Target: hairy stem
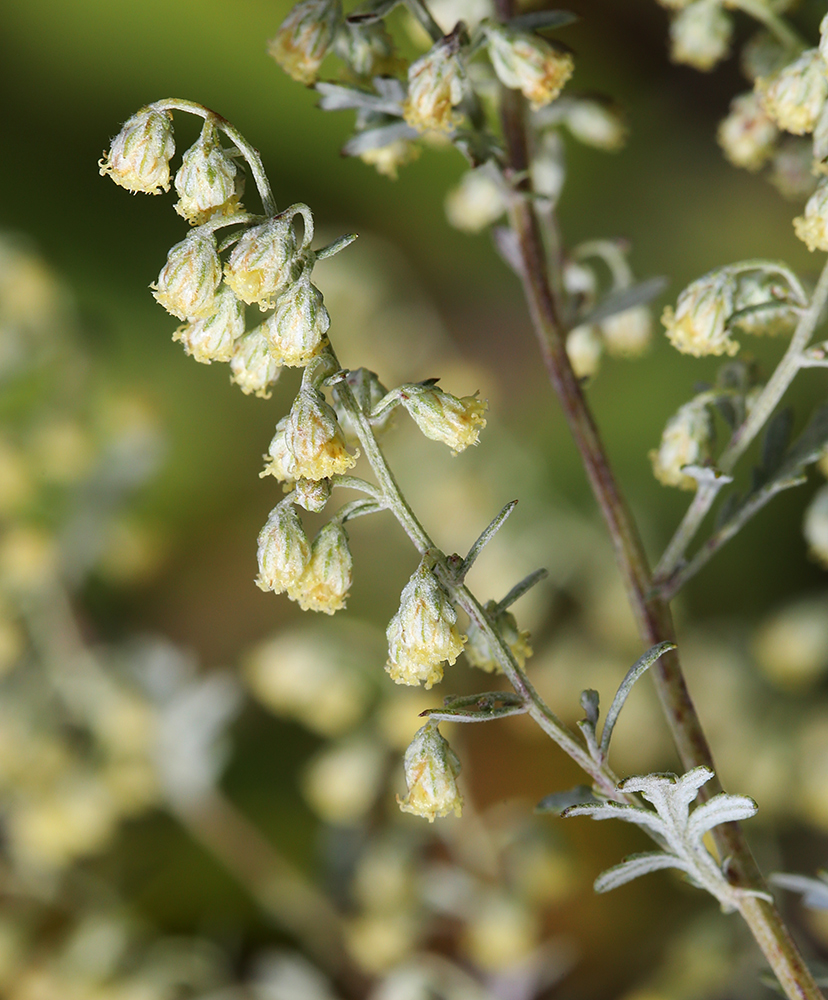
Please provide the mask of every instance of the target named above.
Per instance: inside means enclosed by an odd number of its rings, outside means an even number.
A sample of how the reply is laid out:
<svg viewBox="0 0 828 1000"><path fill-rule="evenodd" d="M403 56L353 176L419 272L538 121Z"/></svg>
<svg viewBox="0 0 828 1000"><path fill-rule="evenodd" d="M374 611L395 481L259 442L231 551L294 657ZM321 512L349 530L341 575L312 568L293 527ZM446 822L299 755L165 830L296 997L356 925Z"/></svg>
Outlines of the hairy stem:
<svg viewBox="0 0 828 1000"><path fill-rule="evenodd" d="M548 377L558 397L584 465L591 486L606 523L643 642L648 646L675 639L669 604L653 593L648 562L636 527L613 474L588 405L567 356L559 308L552 289L540 227L530 195L527 170L529 165L524 102L516 91L502 91L502 120L510 169L515 176L523 176L510 206L510 222L518 241L524 290ZM676 651L670 651L652 669L657 691L684 768L706 765L716 773L712 755L686 685ZM822 997L776 908L768 902L739 908L789 998L815 998ZM738 823L728 823L712 831L721 857L730 859L729 873L735 885L745 889L767 890ZM511 0L497 0L502 21L511 17ZM716 777L701 792L705 799L722 790Z"/></svg>

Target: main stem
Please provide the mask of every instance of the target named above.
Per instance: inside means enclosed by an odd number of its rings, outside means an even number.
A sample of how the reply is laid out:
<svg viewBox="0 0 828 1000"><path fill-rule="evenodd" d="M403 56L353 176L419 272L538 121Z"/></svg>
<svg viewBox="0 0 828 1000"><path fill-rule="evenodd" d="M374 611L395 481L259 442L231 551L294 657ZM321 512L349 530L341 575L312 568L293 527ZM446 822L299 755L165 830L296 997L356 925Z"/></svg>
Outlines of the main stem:
<svg viewBox="0 0 828 1000"><path fill-rule="evenodd" d="M528 179L522 181L510 205L510 222L518 242L524 290L547 374L559 399L608 530L644 645L674 640L674 629L669 605L652 593L650 567L637 529L611 469L596 426L565 350L564 331L549 278L549 268L538 221L531 199ZM746 896L740 910L788 997L815 1000L822 996L773 903ZM704 765L716 772L712 755L688 691L676 651L665 654L650 670L684 768ZM717 826L713 833L720 856L729 859L729 874L734 884L744 888L764 889L764 884L738 823ZM514 176L528 178L529 161L523 100L517 92L503 89L502 120L510 169ZM708 798L722 790L717 776L703 790L702 797ZM502 21L512 16L511 0L497 0Z"/></svg>

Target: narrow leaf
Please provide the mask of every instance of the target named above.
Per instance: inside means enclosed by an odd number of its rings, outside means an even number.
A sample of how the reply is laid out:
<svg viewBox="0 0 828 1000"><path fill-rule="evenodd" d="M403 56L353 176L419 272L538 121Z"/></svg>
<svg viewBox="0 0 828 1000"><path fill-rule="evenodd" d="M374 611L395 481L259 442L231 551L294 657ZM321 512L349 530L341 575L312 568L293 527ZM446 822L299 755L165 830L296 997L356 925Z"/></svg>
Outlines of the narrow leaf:
<svg viewBox="0 0 828 1000"><path fill-rule="evenodd" d="M546 10L533 12L516 16L507 22L510 27L523 31L534 31L558 28L577 22L578 18L574 13L563 10Z"/></svg>
<svg viewBox="0 0 828 1000"><path fill-rule="evenodd" d="M695 841L700 841L704 834L719 824L729 822L736 822L750 818L756 814L758 807L755 801L748 796L734 795L720 793L695 808L688 821L687 830L688 837Z"/></svg>
<svg viewBox="0 0 828 1000"><path fill-rule="evenodd" d="M501 258L518 277L522 278L524 267L522 254L517 234L508 226L494 226L491 231L494 244Z"/></svg>
<svg viewBox="0 0 828 1000"><path fill-rule="evenodd" d="M431 709L423 711L420 715L436 721L449 721L465 723L472 723L485 722L516 715L528 713L529 705L522 704L520 705L507 705L482 709Z"/></svg>
<svg viewBox="0 0 828 1000"><path fill-rule="evenodd" d="M770 882L783 888L803 895L803 904L809 908L818 909L828 909L828 883L822 880L794 874L774 873L769 878Z"/></svg>
<svg viewBox="0 0 828 1000"><path fill-rule="evenodd" d="M345 110L349 109L370 111L401 118L402 110L399 102L370 92L327 82L321 81L315 84L315 88L321 96L319 107L324 110Z"/></svg>
<svg viewBox="0 0 828 1000"><path fill-rule="evenodd" d="M586 715L586 720L591 726L594 729L597 724L599 716L599 696L598 692L592 689L587 689L582 692L580 698L580 703Z"/></svg>
<svg viewBox="0 0 828 1000"><path fill-rule="evenodd" d="M538 569L526 577L513 587L502 600L498 602L498 610L501 611L507 609L539 582L548 576L548 571L545 569Z"/></svg>
<svg viewBox="0 0 828 1000"><path fill-rule="evenodd" d="M568 790L549 794L540 801L535 808L535 813L547 813L560 814L566 809L576 805L583 804L599 803L599 801L588 786L580 785Z"/></svg>
<svg viewBox="0 0 828 1000"><path fill-rule="evenodd" d="M762 449L762 460L763 470L768 478L780 467L790 442L794 418L792 409L787 407L776 414L768 423L764 438Z"/></svg>
<svg viewBox="0 0 828 1000"><path fill-rule="evenodd" d="M733 491L728 494L716 514L714 526L714 531L720 530L722 526L729 522L741 505L743 498L740 493Z"/></svg>
<svg viewBox="0 0 828 1000"><path fill-rule="evenodd" d="M645 828L655 833L658 838L666 839L665 822L658 814L649 809L612 802L608 802L595 805L576 805L565 810L561 815L565 818L580 816L588 816L595 820L620 819Z"/></svg>
<svg viewBox="0 0 828 1000"><path fill-rule="evenodd" d="M676 648L675 644L670 642L663 642L650 648L630 669L622 681L607 714L602 733L600 748L602 753L606 757L609 747L611 736L621 710L633 686L639 677L660 657L669 650Z"/></svg>
<svg viewBox="0 0 828 1000"><path fill-rule="evenodd" d="M484 530L472 546L463 562L457 577L459 582L463 580L475 561L479 556L483 549L502 527L517 505L518 500L512 500L506 505Z"/></svg>
<svg viewBox="0 0 828 1000"><path fill-rule="evenodd" d="M665 277L660 276L651 278L625 289L611 292L598 304L594 310L581 320L581 324L591 324L599 322L617 314L622 313L636 306L648 303L655 298L667 287L668 281Z"/></svg>
<svg viewBox="0 0 828 1000"><path fill-rule="evenodd" d="M595 880L594 887L596 893L606 892L625 884L634 879L651 872L672 867L687 871L687 865L674 856L660 852L644 852L629 856L619 864L605 871Z"/></svg>

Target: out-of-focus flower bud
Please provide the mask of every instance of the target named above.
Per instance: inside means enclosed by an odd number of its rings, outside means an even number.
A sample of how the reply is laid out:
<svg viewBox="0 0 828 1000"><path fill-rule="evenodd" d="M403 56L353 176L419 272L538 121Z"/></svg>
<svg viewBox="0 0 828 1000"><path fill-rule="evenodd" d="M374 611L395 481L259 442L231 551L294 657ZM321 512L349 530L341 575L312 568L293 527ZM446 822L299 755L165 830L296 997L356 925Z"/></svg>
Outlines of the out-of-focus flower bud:
<svg viewBox="0 0 828 1000"><path fill-rule="evenodd" d="M450 131L461 118L451 110L462 100L464 92L465 69L458 54L458 40L450 34L437 43L422 57L410 66L408 72L408 93L403 108L405 121L420 132L429 130Z"/></svg>
<svg viewBox="0 0 828 1000"><path fill-rule="evenodd" d="M414 686L424 682L427 690L440 681L443 675L442 661L453 664L463 648L465 637L461 636L456 627L457 613L424 559L403 590L399 608L386 629L389 651L386 670L396 683Z"/></svg>
<svg viewBox="0 0 828 1000"><path fill-rule="evenodd" d="M640 305L608 317L600 323L600 332L609 354L618 357L636 357L646 352L651 343L653 322L651 312L647 306Z"/></svg>
<svg viewBox="0 0 828 1000"><path fill-rule="evenodd" d="M169 162L175 151L171 113L144 108L131 117L124 125L120 133L113 139L109 153L99 163L101 176L110 175L115 182L130 191L157 194L169 190L170 182Z"/></svg>
<svg viewBox="0 0 828 1000"><path fill-rule="evenodd" d="M709 71L728 54L733 27L732 19L723 9L718 0L695 0L677 14L670 25L671 57L674 62L686 64L703 71Z"/></svg>
<svg viewBox="0 0 828 1000"><path fill-rule="evenodd" d="M259 474L261 478L271 475L281 482L289 483L297 478L296 469L296 462L286 443L285 433L289 417L282 417L277 424L275 433L269 447L268 452L264 457L266 461L265 469Z"/></svg>
<svg viewBox="0 0 828 1000"><path fill-rule="evenodd" d="M816 188L818 182L812 172L813 154L811 140L786 135L771 159L768 179L785 198L794 201L800 201L811 196Z"/></svg>
<svg viewBox="0 0 828 1000"><path fill-rule="evenodd" d="M289 265L296 250L295 236L292 225L292 217L282 215L249 229L242 235L231 254L225 270L225 281L240 299L248 304L258 303L263 311L273 307L276 296L281 292L290 275Z"/></svg>
<svg viewBox="0 0 828 1000"><path fill-rule="evenodd" d="M828 600L822 598L800 600L785 607L763 622L755 635L752 648L760 667L767 677L783 689L794 690L810 687L824 676L828 667ZM825 494L822 499L823 562L828 554L828 487L823 487ZM821 497L817 492L815 503Z"/></svg>
<svg viewBox="0 0 828 1000"><path fill-rule="evenodd" d="M401 810L427 819L432 823L436 817L443 817L453 812L458 818L462 812L463 799L457 788L456 779L461 769L460 761L440 732L437 726L429 722L416 733L404 756L405 779L408 792L404 799L397 798Z"/></svg>
<svg viewBox="0 0 828 1000"><path fill-rule="evenodd" d="M155 284L150 286L154 297L169 313L181 319L197 319L211 316L217 309L216 294L221 278L222 268L213 234L205 234L195 230L181 242L173 246Z"/></svg>
<svg viewBox="0 0 828 1000"><path fill-rule="evenodd" d="M324 337L330 326L330 317L324 305L321 292L311 283L308 271L279 296L275 312L263 325L273 354L280 364L290 367L304 366L321 351L326 342Z"/></svg>
<svg viewBox="0 0 828 1000"><path fill-rule="evenodd" d="M517 621L512 613L505 609L499 612L494 621L494 627L509 647L519 667L524 667L527 658L532 655L529 632L518 628ZM490 673L503 673L502 669L494 654L489 641L473 620L469 622L468 628L467 642L464 648L464 652L468 660L472 665ZM495 601L488 601L485 609L490 616L496 612L497 608Z"/></svg>
<svg viewBox="0 0 828 1000"><path fill-rule="evenodd" d="M299 604L302 609L323 612L330 615L344 608L352 580L353 561L348 544L348 534L340 522L330 522L323 527L312 542L310 562L304 574L294 585L288 587L288 596Z"/></svg>
<svg viewBox="0 0 828 1000"><path fill-rule="evenodd" d="M389 972L392 977L394 966L401 966L406 971L404 961L415 952L420 934L422 919L416 912L398 910L387 913L363 913L348 920L345 929L345 941L350 955L360 968L373 976ZM384 976L382 982L380 997L390 1000L407 996L426 996L430 990L420 991L416 983L414 993L410 993L410 984L406 975L402 990L388 986L389 978Z"/></svg>
<svg viewBox="0 0 828 1000"><path fill-rule="evenodd" d="M788 51L770 31L762 30L751 37L742 47L740 54L740 63L742 71L748 80L753 83L760 77L768 77L782 69L786 64L789 58Z"/></svg>
<svg viewBox="0 0 828 1000"><path fill-rule="evenodd" d="M476 396L455 397L432 385L404 384L398 391L400 401L426 437L446 444L457 454L470 445L477 445L480 431L487 425L483 415L487 408L487 403Z"/></svg>
<svg viewBox="0 0 828 1000"><path fill-rule="evenodd" d="M383 747L376 742L359 737L329 746L311 761L303 776L302 789L304 796L317 815L329 823L347 826L357 824L373 805L381 786L385 763Z"/></svg>
<svg viewBox="0 0 828 1000"><path fill-rule="evenodd" d="M304 574L311 558L311 549L303 527L289 498L276 506L271 512L265 525L258 535L258 558L259 574L255 582L260 589L280 593L294 586Z"/></svg>
<svg viewBox="0 0 828 1000"><path fill-rule="evenodd" d="M42 530L25 525L14 525L5 530L0 543L0 588L13 592L26 593L48 588L53 582L58 572L58 553L54 538Z"/></svg>
<svg viewBox="0 0 828 1000"><path fill-rule="evenodd" d="M316 82L319 68L332 44L342 18L341 0L302 0L291 11L281 25L276 35L268 44L268 52L285 72L294 80L308 86Z"/></svg>
<svg viewBox="0 0 828 1000"><path fill-rule="evenodd" d="M730 274L722 270L714 270L688 285L679 295L675 311L669 306L665 307L661 320L666 329L668 339L680 352L697 357L708 355L735 355L739 349L739 344L730 338L726 324L733 312L736 282Z"/></svg>
<svg viewBox="0 0 828 1000"><path fill-rule="evenodd" d="M739 276L737 291L734 300L734 311L736 315L730 321L730 327L754 335L789 335L797 324L798 315L788 297L788 287L779 281L778 276L759 271Z"/></svg>
<svg viewBox="0 0 828 1000"><path fill-rule="evenodd" d="M465 930L464 950L478 967L494 972L507 970L525 962L537 946L540 934L539 922L535 914L517 900L497 892L489 892L483 899L477 901Z"/></svg>
<svg viewBox="0 0 828 1000"><path fill-rule="evenodd" d="M231 381L238 385L245 394L253 394L261 398L270 398L269 388L278 380L281 368L280 364L271 354L268 341L260 326L236 340L230 364L231 370Z"/></svg>
<svg viewBox="0 0 828 1000"><path fill-rule="evenodd" d="M285 428L286 446L295 459L295 478L322 479L344 472L355 465L357 456L350 454L346 449L344 438L334 410L325 400L321 392L309 386L302 386L291 408Z"/></svg>
<svg viewBox="0 0 828 1000"><path fill-rule="evenodd" d="M805 51L793 62L771 76L757 78L755 87L766 112L780 128L797 135L803 135L813 131L828 96L828 81L825 64L817 48Z"/></svg>
<svg viewBox="0 0 828 1000"><path fill-rule="evenodd" d="M757 94L750 92L735 97L731 103L729 114L720 123L717 133L717 139L727 158L733 165L752 171L760 169L772 155L780 131L764 111Z"/></svg>
<svg viewBox="0 0 828 1000"><path fill-rule="evenodd" d="M392 37L381 21L370 24L353 24L345 20L340 28L334 41L334 51L347 65L358 79L371 81L375 76L394 76L404 67L403 61L396 56Z"/></svg>
<svg viewBox="0 0 828 1000"><path fill-rule="evenodd" d="M824 567L828 570L828 485L822 487L814 496L806 511L803 524L803 532L809 548L809 554Z"/></svg>
<svg viewBox="0 0 828 1000"><path fill-rule="evenodd" d="M603 350L603 343L595 327L591 325L582 325L571 330L567 336L565 348L576 378L584 379L593 377L598 371Z"/></svg>
<svg viewBox="0 0 828 1000"><path fill-rule="evenodd" d="M573 136L582 143L605 151L618 151L625 145L628 131L619 109L607 102L593 99L575 99L564 119L566 125Z"/></svg>
<svg viewBox="0 0 828 1000"><path fill-rule="evenodd" d="M13 620L6 617L5 613L0 612L0 676L4 675L12 669L21 657L26 647L26 638L19 624Z"/></svg>
<svg viewBox="0 0 828 1000"><path fill-rule="evenodd" d="M322 511L330 498L332 490L331 484L329 479L312 480L303 478L296 482L293 501L307 511L317 513Z"/></svg>
<svg viewBox="0 0 828 1000"><path fill-rule="evenodd" d="M496 74L504 86L511 89L518 89L531 103L533 110L542 107L556 99L574 71L574 61L570 53L558 49L538 35L490 22L486 27L489 56Z"/></svg>
<svg viewBox="0 0 828 1000"><path fill-rule="evenodd" d="M399 139L383 146L365 150L359 154L359 158L366 164L374 167L381 175L386 176L393 180L397 180L399 168L413 161L419 156L421 151L418 145L406 139Z"/></svg>
<svg viewBox="0 0 828 1000"><path fill-rule="evenodd" d="M459 184L448 192L445 199L445 212L450 224L463 232L477 233L493 223L505 212L506 206L502 188L487 169L478 168L463 175Z"/></svg>
<svg viewBox="0 0 828 1000"><path fill-rule="evenodd" d="M234 352L235 342L243 335L245 327L244 309L242 304L231 290L225 286L220 286L216 296L216 311L206 318L195 320L179 328L173 335L173 340L181 342L187 354L199 362L209 364L213 361L226 362L231 360Z"/></svg>
<svg viewBox="0 0 828 1000"><path fill-rule="evenodd" d="M696 490L697 480L682 473L683 467L690 465L702 465L709 459L713 435L713 424L707 405L709 398L705 393L680 408L668 422L663 432L659 448L649 453L655 477L664 485L675 486L685 490Z"/></svg>
<svg viewBox="0 0 828 1000"><path fill-rule="evenodd" d="M183 155L182 164L175 176L174 185L180 200L174 205L176 212L195 225L201 224L219 211L226 214L237 206L236 180L237 168L232 159L221 146L216 129L211 122L206 121L199 138Z"/></svg>
<svg viewBox="0 0 828 1000"><path fill-rule="evenodd" d="M561 139L557 132L549 130L542 138L533 154L530 166L533 191L554 205L560 195L566 176L566 171L564 163L564 147Z"/></svg>
<svg viewBox="0 0 828 1000"><path fill-rule="evenodd" d="M810 251L821 250L828 250L828 179L822 179L819 183L816 190L806 204L803 216L796 217L793 221L796 236L805 243Z"/></svg>

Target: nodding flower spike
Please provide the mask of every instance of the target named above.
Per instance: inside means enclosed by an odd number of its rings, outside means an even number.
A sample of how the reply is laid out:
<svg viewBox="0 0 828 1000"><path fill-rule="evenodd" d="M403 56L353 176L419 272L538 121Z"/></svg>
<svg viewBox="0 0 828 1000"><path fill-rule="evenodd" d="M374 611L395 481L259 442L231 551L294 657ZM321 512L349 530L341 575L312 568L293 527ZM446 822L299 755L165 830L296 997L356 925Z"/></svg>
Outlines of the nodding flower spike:
<svg viewBox="0 0 828 1000"><path fill-rule="evenodd" d="M160 112L146 106L127 120L121 131L112 141L110 150L99 163L101 176L109 175L115 183L134 193L138 192L156 194L169 190L170 184L169 162L175 151L171 114L165 110Z"/></svg>

